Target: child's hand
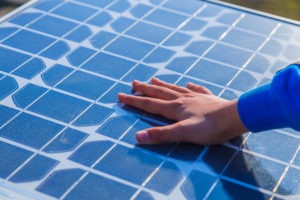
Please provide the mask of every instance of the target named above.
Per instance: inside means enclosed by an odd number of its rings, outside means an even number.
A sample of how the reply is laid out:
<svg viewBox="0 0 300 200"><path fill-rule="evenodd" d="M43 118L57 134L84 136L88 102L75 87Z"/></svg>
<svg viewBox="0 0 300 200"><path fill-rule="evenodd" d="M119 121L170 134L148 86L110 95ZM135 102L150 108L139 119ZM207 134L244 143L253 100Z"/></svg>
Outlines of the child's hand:
<svg viewBox="0 0 300 200"><path fill-rule="evenodd" d="M247 131L239 117L237 107L237 100L229 101L213 95L209 90L204 87L189 83L187 84L187 88L169 84L154 78L152 80L150 85L136 81L133 82L133 88L140 93L147 95L147 97L122 94L117 95L121 102L138 108L151 113L161 115L167 118L178 121L171 125L151 128L141 131L136 134L136 138L139 143L146 144L152 144L175 141L180 142L189 142L199 144L216 144L221 143L237 136L241 135Z"/></svg>

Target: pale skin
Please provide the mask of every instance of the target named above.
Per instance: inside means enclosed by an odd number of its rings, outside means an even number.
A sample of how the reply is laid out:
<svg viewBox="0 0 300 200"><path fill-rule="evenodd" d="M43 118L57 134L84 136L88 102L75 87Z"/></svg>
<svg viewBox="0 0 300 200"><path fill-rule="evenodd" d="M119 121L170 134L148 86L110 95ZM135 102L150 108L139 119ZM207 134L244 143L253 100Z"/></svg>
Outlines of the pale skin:
<svg viewBox="0 0 300 200"><path fill-rule="evenodd" d="M154 144L170 142L185 142L204 145L220 144L244 133L248 131L243 124L239 116L237 106L237 100L229 101L212 94L207 88L190 83L187 84L186 88L167 83L153 77L150 84L143 83L138 81L133 81L132 85L133 89L146 96L140 96L128 95L121 93L118 96L120 101L128 105L138 108L147 112L163 116L176 122L170 125L155 127L140 131L136 135L137 143L146 144Z"/></svg>

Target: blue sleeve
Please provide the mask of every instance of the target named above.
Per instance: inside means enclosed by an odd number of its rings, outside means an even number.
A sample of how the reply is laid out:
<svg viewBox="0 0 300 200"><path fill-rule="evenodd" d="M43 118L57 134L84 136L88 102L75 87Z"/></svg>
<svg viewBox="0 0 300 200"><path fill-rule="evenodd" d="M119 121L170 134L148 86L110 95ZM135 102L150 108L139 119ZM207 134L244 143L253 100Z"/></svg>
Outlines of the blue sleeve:
<svg viewBox="0 0 300 200"><path fill-rule="evenodd" d="M276 73L271 83L245 93L238 99L238 109L241 120L249 131L253 132L257 132L271 129L284 128L289 127L294 129L300 131L300 64L293 64Z"/></svg>

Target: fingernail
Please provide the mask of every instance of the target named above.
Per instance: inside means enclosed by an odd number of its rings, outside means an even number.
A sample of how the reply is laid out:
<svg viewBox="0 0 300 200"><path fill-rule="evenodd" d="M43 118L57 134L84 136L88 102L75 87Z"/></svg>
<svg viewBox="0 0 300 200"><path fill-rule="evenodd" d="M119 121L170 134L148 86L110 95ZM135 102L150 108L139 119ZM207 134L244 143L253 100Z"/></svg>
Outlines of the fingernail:
<svg viewBox="0 0 300 200"><path fill-rule="evenodd" d="M143 143L149 141L150 140L150 136L148 132L146 131L140 131L136 133L136 137L138 141L139 142Z"/></svg>

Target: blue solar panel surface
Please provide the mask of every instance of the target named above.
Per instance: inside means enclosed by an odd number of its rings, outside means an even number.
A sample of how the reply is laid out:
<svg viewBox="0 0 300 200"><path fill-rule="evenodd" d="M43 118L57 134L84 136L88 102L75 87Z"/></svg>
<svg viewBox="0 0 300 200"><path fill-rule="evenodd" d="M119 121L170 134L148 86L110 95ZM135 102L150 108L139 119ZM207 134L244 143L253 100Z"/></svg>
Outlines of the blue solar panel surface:
<svg viewBox="0 0 300 200"><path fill-rule="evenodd" d="M277 70L300 57L300 29L299 25L214 3L192 0L42 0L28 6L0 24L0 195L7 198L60 199L136 199L141 200L164 199L269 199L300 198L300 134L289 129L275 130L255 134L249 133L224 144L210 147L187 144L169 144L154 146L138 146L134 138L136 131L172 122L160 117L118 103L117 92L132 93L131 82L135 79L147 82L154 76L165 81L183 86L190 81L207 87L215 94L228 99L234 99L246 91L269 81Z"/></svg>

